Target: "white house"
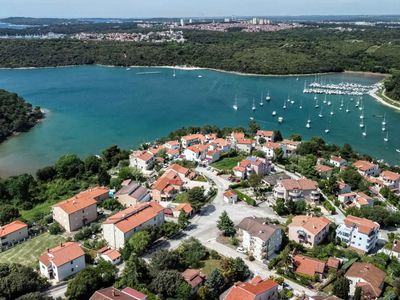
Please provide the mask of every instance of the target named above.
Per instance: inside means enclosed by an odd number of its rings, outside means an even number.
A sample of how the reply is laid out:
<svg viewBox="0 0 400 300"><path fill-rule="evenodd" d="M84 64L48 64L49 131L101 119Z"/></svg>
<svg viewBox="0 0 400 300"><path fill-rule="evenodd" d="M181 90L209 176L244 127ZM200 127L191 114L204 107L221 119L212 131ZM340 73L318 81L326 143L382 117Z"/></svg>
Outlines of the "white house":
<svg viewBox="0 0 400 300"><path fill-rule="evenodd" d="M107 241L108 245L114 249L119 249L123 247L126 241L135 233L149 226L157 226L164 223L164 208L158 203L153 201L151 202L143 203L136 206L133 206L121 211L116 214L111 216L102 224L103 232L103 238Z"/></svg>
<svg viewBox="0 0 400 300"><path fill-rule="evenodd" d="M360 160L353 163L353 165L358 171L362 176L375 176L379 174L380 173L379 166L370 162L364 160Z"/></svg>
<svg viewBox="0 0 400 300"><path fill-rule="evenodd" d="M243 248L247 250L249 254L253 255L255 259L264 262L272 257L279 251L282 241L282 230L277 226L266 223L265 219L252 217L247 217L242 220L238 225L239 231L241 235Z"/></svg>
<svg viewBox="0 0 400 300"><path fill-rule="evenodd" d="M192 135L183 136L181 139L181 143L183 148L187 148L193 145L199 144L204 142L203 141L207 138L204 135L200 134L190 134Z"/></svg>
<svg viewBox="0 0 400 300"><path fill-rule="evenodd" d="M395 240L394 239L393 244L391 249L386 249L384 248L379 251L379 252L383 252L393 258L395 258L400 261L400 240Z"/></svg>
<svg viewBox="0 0 400 300"><path fill-rule="evenodd" d="M338 195L338 199L342 204L343 206L348 207L355 207L359 208L369 206L373 206L374 202L373 198L361 192L349 192L351 193L347 193Z"/></svg>
<svg viewBox="0 0 400 300"><path fill-rule="evenodd" d="M238 151L241 151L250 154L254 146L254 141L250 139L242 138L244 139L238 139L236 142L235 146Z"/></svg>
<svg viewBox="0 0 400 300"><path fill-rule="evenodd" d="M129 158L130 166L138 169L144 171L149 170L154 166L155 160L155 156L152 152L148 151L134 151L130 156Z"/></svg>
<svg viewBox="0 0 400 300"><path fill-rule="evenodd" d="M349 215L344 219L344 223L338 226L336 230L336 237L346 244L350 247L367 253L371 251L375 246L378 240L379 234L379 230L380 226L379 224L368 219L356 217Z"/></svg>
<svg viewBox="0 0 400 300"><path fill-rule="evenodd" d="M199 162L203 161L206 157L208 147L207 145L197 144L195 145L190 146L184 150L183 154L186 160L191 161Z"/></svg>
<svg viewBox="0 0 400 300"><path fill-rule="evenodd" d="M385 186L391 189L396 190L396 189L400 191L400 174L390 171L386 170L380 174L379 179L383 182L383 186Z"/></svg>
<svg viewBox="0 0 400 300"><path fill-rule="evenodd" d="M339 156L331 156L329 163L339 168L347 165L347 160L346 160Z"/></svg>
<svg viewBox="0 0 400 300"><path fill-rule="evenodd" d="M15 221L10 223L3 226L0 226L0 249L5 246L10 246L23 240L27 238L28 236L28 225L22 222L22 221L17 220Z"/></svg>
<svg viewBox="0 0 400 300"><path fill-rule="evenodd" d="M111 248L106 246L97 251L97 259L104 259L104 260L109 262L114 265L116 265L120 264L122 260L122 256L120 252L119 251L115 249L111 249Z"/></svg>
<svg viewBox="0 0 400 300"><path fill-rule="evenodd" d="M75 242L68 242L66 243L62 243L58 246L54 248L49 249L40 256L39 261L39 267L41 274L47 278L51 279L55 279L57 281L61 281L66 278L80 271L86 267L85 258L85 254L79 244Z"/></svg>
<svg viewBox="0 0 400 300"><path fill-rule="evenodd" d="M288 179L278 180L277 183L273 189L273 194L276 199L283 199L286 201L291 200L295 201L300 199L304 199L309 200L314 202L319 201L320 197L320 193L318 187L318 182L305 178L299 179Z"/></svg>
<svg viewBox="0 0 400 300"><path fill-rule="evenodd" d="M237 194L233 191L231 190L227 190L229 191L225 191L223 195L224 197L224 202L231 204L235 204L237 202L238 198Z"/></svg>
<svg viewBox="0 0 400 300"><path fill-rule="evenodd" d="M265 142L273 142L274 138L274 132L272 131L262 130L258 130L256 134L255 138L257 142L257 144L260 144L260 139L264 139Z"/></svg>
<svg viewBox="0 0 400 300"><path fill-rule="evenodd" d="M282 149L283 153L284 158L285 157L287 156L287 152L286 145L285 145L278 143L272 142L268 142L264 144L261 150L266 154L266 158L274 158L275 156L275 150L280 149Z"/></svg>

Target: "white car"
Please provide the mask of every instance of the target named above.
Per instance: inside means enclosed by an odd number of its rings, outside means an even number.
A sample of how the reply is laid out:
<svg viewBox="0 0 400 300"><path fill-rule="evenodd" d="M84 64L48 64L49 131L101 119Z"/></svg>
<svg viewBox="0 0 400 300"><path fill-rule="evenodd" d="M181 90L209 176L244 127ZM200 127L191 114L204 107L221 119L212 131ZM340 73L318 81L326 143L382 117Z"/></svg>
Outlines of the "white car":
<svg viewBox="0 0 400 300"><path fill-rule="evenodd" d="M245 254L246 252L246 250L242 247L238 247L236 250L237 252Z"/></svg>

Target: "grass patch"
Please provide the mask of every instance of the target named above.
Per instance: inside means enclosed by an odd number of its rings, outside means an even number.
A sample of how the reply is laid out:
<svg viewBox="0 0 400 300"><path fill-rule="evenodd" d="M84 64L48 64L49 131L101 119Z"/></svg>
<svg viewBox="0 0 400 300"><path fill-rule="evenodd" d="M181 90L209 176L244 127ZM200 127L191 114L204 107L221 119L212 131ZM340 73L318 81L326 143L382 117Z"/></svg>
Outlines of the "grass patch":
<svg viewBox="0 0 400 300"><path fill-rule="evenodd" d="M213 270L217 268L220 269L221 267L221 260L211 259L204 261L204 265L201 269L201 271L204 275L209 276Z"/></svg>
<svg viewBox="0 0 400 300"><path fill-rule="evenodd" d="M194 180L194 181L201 182L208 182L206 178L202 175L197 176Z"/></svg>
<svg viewBox="0 0 400 300"><path fill-rule="evenodd" d="M246 195L237 189L234 189L234 190L238 196L239 199L245 202L250 205L255 206L256 206L256 201L252 198Z"/></svg>
<svg viewBox="0 0 400 300"><path fill-rule="evenodd" d="M49 233L45 233L24 242L6 251L0 253L0 261L3 263L17 263L28 266L33 267L37 267L39 257L47 248L51 248L59 244L60 242L65 241L65 237L58 235L50 235Z"/></svg>
<svg viewBox="0 0 400 300"><path fill-rule="evenodd" d="M237 165L237 163L245 159L245 156L239 155L240 156L230 157L225 157L221 159L216 162L212 163L211 166L217 169L222 171L226 170L230 170Z"/></svg>
<svg viewBox="0 0 400 300"><path fill-rule="evenodd" d="M370 47L365 51L369 54L372 54L376 52L380 47L381 46L375 45L374 45Z"/></svg>
<svg viewBox="0 0 400 300"><path fill-rule="evenodd" d="M50 214L51 210L51 206L62 200L55 200L51 201L49 200L47 201L37 205L31 209L29 210L22 210L21 213L22 218L28 221L34 219L35 216L42 214Z"/></svg>

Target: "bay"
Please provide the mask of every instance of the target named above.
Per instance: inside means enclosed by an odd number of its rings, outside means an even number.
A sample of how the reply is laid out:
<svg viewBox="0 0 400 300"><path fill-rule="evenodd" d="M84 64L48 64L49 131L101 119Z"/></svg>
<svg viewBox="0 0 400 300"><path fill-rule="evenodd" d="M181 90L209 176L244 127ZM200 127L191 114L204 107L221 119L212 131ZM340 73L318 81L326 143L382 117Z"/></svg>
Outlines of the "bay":
<svg viewBox="0 0 400 300"><path fill-rule="evenodd" d="M75 153L83 157L90 154L98 154L108 146L115 144L127 149L132 149L141 143L164 136L171 131L184 126L211 124L221 126L247 126L251 116L265 129L280 130L286 136L297 132L306 139L319 135L328 142L340 144L349 143L358 151L395 164L400 164L400 154L394 150L400 148L400 113L379 103L369 96L364 96L365 120L367 127L367 137L363 136L360 127L360 112L355 106L355 100L350 101L351 96L327 96L332 103L331 108L322 103L323 96L319 96L319 103L323 108L324 118L317 117L321 109L314 108L315 102L312 95L303 94L304 81L312 82L315 76L289 77L245 76L208 70L176 70L176 78L171 68L125 68L94 66L79 66L75 67L27 69L0 69L0 88L18 93L34 105L39 105L49 111L46 118L31 131L10 139L0 145L0 176L8 176L26 172L33 172L38 168L54 163L59 156L69 153ZM346 82L365 84L375 84L380 77L345 73L319 76L322 80L333 83ZM386 114L390 142L384 143L385 134L381 129L382 116ZM261 95L265 98L268 89L273 100L264 104L262 108L259 104ZM295 104L287 104L287 109L283 110L283 102L289 97L294 100ZM237 112L232 109L237 94L239 108ZM312 121L310 130L305 127L309 115ZM278 124L277 116L284 116L284 124ZM342 98L346 107L339 110ZM257 108L252 112L253 97ZM331 118L329 113L332 107L335 113ZM272 111L278 112L276 118L271 115ZM351 112L345 112L348 102ZM330 128L329 134L324 133L325 128ZM304 109L299 108L301 102Z"/></svg>

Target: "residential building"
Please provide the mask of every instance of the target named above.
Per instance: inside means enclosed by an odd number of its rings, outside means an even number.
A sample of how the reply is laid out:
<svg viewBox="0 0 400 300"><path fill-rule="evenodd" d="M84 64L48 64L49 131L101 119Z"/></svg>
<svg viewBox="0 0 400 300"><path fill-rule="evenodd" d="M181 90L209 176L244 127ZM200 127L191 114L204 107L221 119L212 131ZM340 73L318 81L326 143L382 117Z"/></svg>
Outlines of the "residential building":
<svg viewBox="0 0 400 300"><path fill-rule="evenodd" d="M272 257L279 251L282 241L282 230L277 226L266 223L265 219L259 218L247 217L240 222L238 226L241 237L242 243L243 248L246 249L249 254L253 255L255 259L264 262Z"/></svg>
<svg viewBox="0 0 400 300"><path fill-rule="evenodd" d="M342 167L347 166L347 160L346 160L339 156L331 156L331 159L330 157L329 163L338 168Z"/></svg>
<svg viewBox="0 0 400 300"><path fill-rule="evenodd" d="M180 149L180 145L179 141L175 140L173 141L169 141L164 144L164 147L169 150L178 150Z"/></svg>
<svg viewBox="0 0 400 300"><path fill-rule="evenodd" d="M170 170L173 170L184 182L188 181L192 179L197 175L189 169L182 166L178 164L171 164L166 170L166 172Z"/></svg>
<svg viewBox="0 0 400 300"><path fill-rule="evenodd" d="M250 154L254 146L254 141L250 139L242 138L243 139L238 139L235 144L236 150L239 151L249 154Z"/></svg>
<svg viewBox="0 0 400 300"><path fill-rule="evenodd" d="M302 142L296 141L288 140L284 140L280 142L281 146L285 147L286 151L286 155L290 157L290 156L295 155L298 147L301 143Z"/></svg>
<svg viewBox="0 0 400 300"><path fill-rule="evenodd" d="M88 299L91 300L146 300L148 299L147 295L144 294L136 290L129 287L126 288L122 290L121 291L113 287L108 287L110 288L105 288L97 291Z"/></svg>
<svg viewBox="0 0 400 300"><path fill-rule="evenodd" d="M273 192L275 199L283 199L286 201L291 200L295 201L296 200L303 199L315 202L319 201L320 197L320 193L318 189L318 183L312 180L304 178L299 179L287 179L279 180L273 189Z"/></svg>
<svg viewBox="0 0 400 300"><path fill-rule="evenodd" d="M134 168L136 168L142 171L147 171L152 169L154 165L156 156L150 151L134 151L129 157L130 166Z"/></svg>
<svg viewBox="0 0 400 300"><path fill-rule="evenodd" d="M53 206L53 219L57 222L68 232L76 231L82 227L87 225L97 219L97 203L109 197L109 192L107 188L101 187L97 187L89 189L78 194L71 198L61 202Z"/></svg>
<svg viewBox="0 0 400 300"><path fill-rule="evenodd" d="M209 143L209 149L212 150L216 150L220 152L221 154L229 152L231 148L231 143L228 141L222 138L217 138Z"/></svg>
<svg viewBox="0 0 400 300"><path fill-rule="evenodd" d="M278 284L272 280L268 279L263 280L260 276L257 276L248 282L237 282L229 289L225 295L220 297L220 299L225 300L277 300L279 295Z"/></svg>
<svg viewBox="0 0 400 300"><path fill-rule="evenodd" d="M152 199L156 201L170 201L174 199L178 193L182 188L185 182L181 178L179 173L171 169L169 169L153 183L152 188Z"/></svg>
<svg viewBox="0 0 400 300"><path fill-rule="evenodd" d="M107 241L108 245L114 249L119 249L123 247L126 241L135 233L149 226L158 226L164 223L164 218L163 207L158 203L153 201L130 207L117 213L117 214L111 216L102 224L103 232L103 238Z"/></svg>
<svg viewBox="0 0 400 300"><path fill-rule="evenodd" d="M253 173L262 177L268 174L270 171L271 166L269 162L262 158L254 157L248 157L248 158L239 162L237 166L233 168L234 174L235 176L240 178L242 179L247 178Z"/></svg>
<svg viewBox="0 0 400 300"><path fill-rule="evenodd" d="M258 130L255 137L257 144L261 144L260 141L260 139L263 139L265 141L262 143L269 142L273 142L274 140L274 133L273 131L259 130Z"/></svg>
<svg viewBox="0 0 400 300"><path fill-rule="evenodd" d="M150 191L145 187L140 184L139 182L131 181L127 185L123 185L119 191L114 196L116 200L126 207L137 205L137 204L150 201L151 197Z"/></svg>
<svg viewBox="0 0 400 300"><path fill-rule="evenodd" d="M104 260L109 262L114 265L118 265L122 260L122 256L120 252L118 250L112 249L109 247L107 246L102 248L97 251L97 259L104 259Z"/></svg>
<svg viewBox="0 0 400 300"><path fill-rule="evenodd" d="M320 164L317 164L314 168L319 175L324 178L329 178L331 176L333 168L329 166Z"/></svg>
<svg viewBox="0 0 400 300"><path fill-rule="evenodd" d="M330 257L327 262L326 265L329 269L336 271L338 271L340 267L342 262L341 260L334 257Z"/></svg>
<svg viewBox="0 0 400 300"><path fill-rule="evenodd" d="M195 294L197 291L199 287L201 287L204 282L206 278L205 275L203 275L199 269L186 269L182 274L182 276L186 282L190 285L191 289L191 294Z"/></svg>
<svg viewBox="0 0 400 300"><path fill-rule="evenodd" d="M361 192L349 192L351 193L342 194L338 195L338 200L342 203L343 207L355 207L359 208L364 207L369 207L373 206L374 202L373 198Z"/></svg>
<svg viewBox="0 0 400 300"><path fill-rule="evenodd" d="M186 160L190 161L199 162L203 161L206 157L208 150L208 146L206 145L201 144L198 144L187 147L184 151L183 154Z"/></svg>
<svg viewBox="0 0 400 300"><path fill-rule="evenodd" d="M225 191L223 195L224 197L224 202L230 204L235 204L237 202L238 198L237 194L233 191L231 190L227 190L229 191Z"/></svg>
<svg viewBox="0 0 400 300"><path fill-rule="evenodd" d="M207 164L207 165L217 161L220 159L220 151L216 150L209 150L206 152L206 156L203 162Z"/></svg>
<svg viewBox="0 0 400 300"><path fill-rule="evenodd" d="M395 258L400 261L400 240L397 240L397 239L393 241L393 244L391 249L387 249L383 248L381 252L383 252L393 258Z"/></svg>
<svg viewBox="0 0 400 300"><path fill-rule="evenodd" d="M380 226L379 224L368 219L348 215L344 220L344 223L338 226L336 230L336 237L349 246L354 249L367 253L371 251L375 246L378 240L379 234L379 230Z"/></svg>
<svg viewBox="0 0 400 300"><path fill-rule="evenodd" d="M190 134L192 135L183 136L181 139L181 143L183 148L187 148L193 145L200 144L206 139L204 135L202 134Z"/></svg>
<svg viewBox="0 0 400 300"><path fill-rule="evenodd" d="M301 216L294 216L291 222L288 226L288 232L289 240L291 240L301 244L306 247L312 247L321 243L325 239L329 232L329 228L331 221L325 217Z"/></svg>
<svg viewBox="0 0 400 300"><path fill-rule="evenodd" d="M350 193L351 191L351 186L346 183L340 180L341 181L337 181L338 187L338 192L339 196L341 194Z"/></svg>
<svg viewBox="0 0 400 300"><path fill-rule="evenodd" d="M232 132L230 137L230 141L231 140L233 144L236 144L239 139L243 139L245 138L245 134L242 132Z"/></svg>
<svg viewBox="0 0 400 300"><path fill-rule="evenodd" d="M17 220L3 226L0 226L0 251L2 247L6 247L11 246L24 240L29 237L28 236L28 225L21 221Z"/></svg>
<svg viewBox="0 0 400 300"><path fill-rule="evenodd" d="M86 267L85 258L85 254L79 244L75 242L69 242L65 243L62 243L58 246L48 250L41 255L39 259L39 269L41 274L47 278L51 279L55 279L57 281L61 281L70 276L77 273Z"/></svg>
<svg viewBox="0 0 400 300"><path fill-rule="evenodd" d="M345 276L350 282L350 290L349 295L354 296L355 291L356 287L361 287L362 295L361 299L377 299L381 295L384 284L386 273L373 265L374 264L359 262L354 262L345 274Z"/></svg>
<svg viewBox="0 0 400 300"><path fill-rule="evenodd" d="M316 276L320 279L324 279L325 273L326 263L322 261L312 258L300 255L296 255L293 259L294 268L296 273L303 275L312 277Z"/></svg>
<svg viewBox="0 0 400 300"><path fill-rule="evenodd" d="M188 203L181 203L179 204L173 204L172 211L173 217L178 218L180 214L182 211L189 217L190 217L194 214L194 210L190 204Z"/></svg>
<svg viewBox="0 0 400 300"><path fill-rule="evenodd" d="M261 150L265 153L266 157L270 159L275 158L275 152L277 149L281 149L283 152L283 156L286 157L287 155L287 150L285 145L278 143L272 142L268 142L263 145Z"/></svg>
<svg viewBox="0 0 400 300"><path fill-rule="evenodd" d="M364 160L360 160L353 163L353 165L358 171L362 176L375 176L379 174L380 170L379 171L379 166L370 162Z"/></svg>
<svg viewBox="0 0 400 300"><path fill-rule="evenodd" d="M381 188L386 186L387 187L392 190L395 190L400 191L400 174L390 171L386 170L384 172L383 170L378 179L381 180L382 183L380 185Z"/></svg>

